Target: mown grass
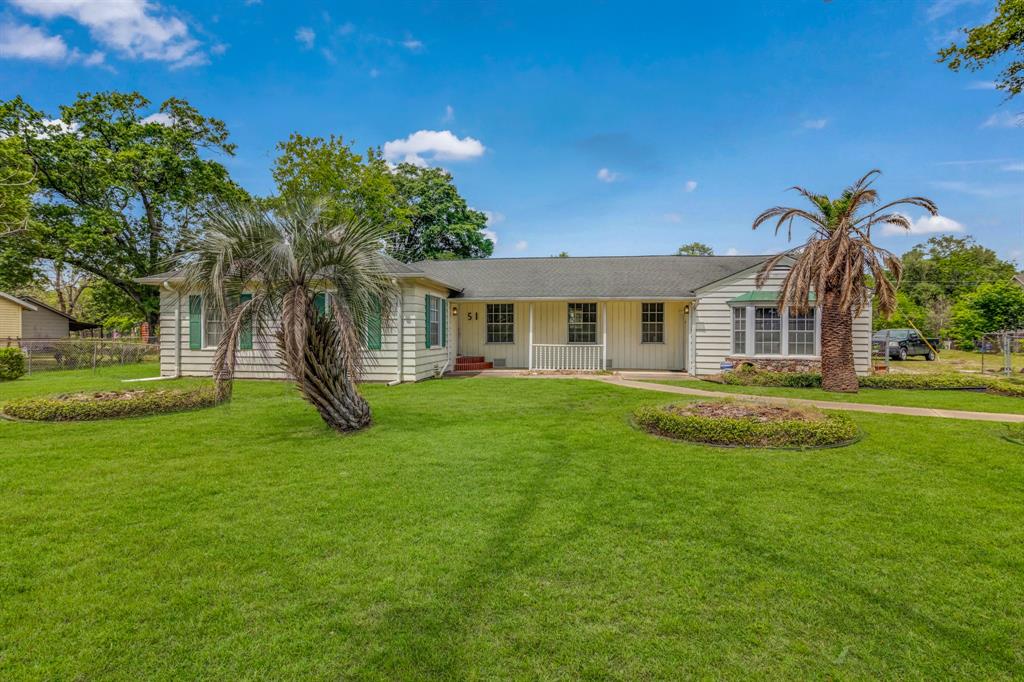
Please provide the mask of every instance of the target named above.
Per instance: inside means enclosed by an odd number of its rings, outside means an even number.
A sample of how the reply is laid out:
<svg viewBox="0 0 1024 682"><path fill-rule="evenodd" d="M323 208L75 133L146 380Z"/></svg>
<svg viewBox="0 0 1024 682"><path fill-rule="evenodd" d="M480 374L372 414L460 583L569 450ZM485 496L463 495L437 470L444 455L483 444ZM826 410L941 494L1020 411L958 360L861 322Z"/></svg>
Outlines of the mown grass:
<svg viewBox="0 0 1024 682"><path fill-rule="evenodd" d="M863 388L853 394L829 392L812 388L788 388L723 384L697 379L675 379L671 380L651 380L651 383L680 386L706 391L840 402L959 410L1013 414L1024 414L1024 398L995 395L981 392L957 390L915 390Z"/></svg>
<svg viewBox="0 0 1024 682"><path fill-rule="evenodd" d="M627 416L638 406L679 400L589 380L467 379L365 389L374 409L375 426L348 438L330 433L286 383L240 382L232 404L195 412L108 422L53 424L0 423L0 678L82 679L301 678L341 679L812 678L1014 678L1024 673L1024 457L997 424L852 413L866 437L849 448L803 452L711 448L665 441L631 428ZM0 386L0 397L121 385L110 370L95 376L40 376Z"/></svg>

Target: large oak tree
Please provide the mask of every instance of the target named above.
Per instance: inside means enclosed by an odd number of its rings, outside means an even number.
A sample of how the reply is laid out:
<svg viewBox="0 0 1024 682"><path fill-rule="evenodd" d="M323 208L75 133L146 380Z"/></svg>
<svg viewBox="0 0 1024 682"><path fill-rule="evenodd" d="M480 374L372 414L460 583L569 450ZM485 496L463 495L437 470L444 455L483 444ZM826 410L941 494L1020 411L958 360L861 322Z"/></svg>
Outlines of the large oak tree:
<svg viewBox="0 0 1024 682"><path fill-rule="evenodd" d="M73 104L62 106L56 120L19 98L0 102L0 137L18 140L22 153L30 159L39 190L36 194L29 229L12 237L10 248L37 269L69 266L88 273L113 289L142 316L154 323L158 320L158 291L135 283L133 279L162 269L183 238L196 231L209 211L223 202L244 200L245 192L232 182L224 166L210 157L215 154L233 155L234 149L223 121L203 116L185 100L169 98L154 112L149 100L138 93L105 92L80 94Z"/></svg>

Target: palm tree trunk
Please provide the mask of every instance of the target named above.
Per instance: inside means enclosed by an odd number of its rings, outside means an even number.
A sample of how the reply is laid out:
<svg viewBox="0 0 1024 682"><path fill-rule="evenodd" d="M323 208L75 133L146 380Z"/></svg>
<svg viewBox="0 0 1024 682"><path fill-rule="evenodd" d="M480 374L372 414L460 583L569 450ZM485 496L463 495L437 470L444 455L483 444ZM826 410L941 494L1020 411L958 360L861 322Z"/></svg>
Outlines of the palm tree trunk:
<svg viewBox="0 0 1024 682"><path fill-rule="evenodd" d="M310 307L306 327L306 338L298 367L288 367L303 397L315 407L324 421L334 430L345 433L362 429L371 423L371 414L369 405L359 392L352 377L347 376L344 359L339 352L338 333L334 317L330 315L318 316L314 308ZM282 352L282 356L287 359L289 354ZM280 346L283 337L279 336Z"/></svg>
<svg viewBox="0 0 1024 682"><path fill-rule="evenodd" d="M858 391L858 380L855 369L852 339L853 327L853 317L850 311L838 305L839 293L826 290L822 298L821 307L821 355L822 387L825 391L854 393Z"/></svg>

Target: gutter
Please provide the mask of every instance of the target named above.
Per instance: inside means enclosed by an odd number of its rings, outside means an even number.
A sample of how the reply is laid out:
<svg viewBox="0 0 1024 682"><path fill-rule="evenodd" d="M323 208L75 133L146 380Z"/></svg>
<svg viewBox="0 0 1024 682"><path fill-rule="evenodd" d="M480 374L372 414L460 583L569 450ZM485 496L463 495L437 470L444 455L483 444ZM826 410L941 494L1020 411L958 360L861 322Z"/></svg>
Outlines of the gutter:
<svg viewBox="0 0 1024 682"><path fill-rule="evenodd" d="M181 378L181 292L173 288L168 280L164 280L160 286L168 291L174 291L176 295L175 298L175 324L174 343L175 355L174 378Z"/></svg>

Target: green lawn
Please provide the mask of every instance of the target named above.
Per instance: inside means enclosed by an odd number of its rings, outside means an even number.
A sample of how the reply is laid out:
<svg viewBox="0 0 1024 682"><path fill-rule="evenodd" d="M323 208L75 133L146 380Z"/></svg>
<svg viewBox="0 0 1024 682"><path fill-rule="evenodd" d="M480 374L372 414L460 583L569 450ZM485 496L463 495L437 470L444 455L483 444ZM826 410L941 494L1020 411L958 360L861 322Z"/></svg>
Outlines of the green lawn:
<svg viewBox="0 0 1024 682"><path fill-rule="evenodd" d="M331 433L285 383L240 382L232 404L202 411L113 422L70 424L0 423L0 679L174 679L217 678L428 679L879 678L1020 678L1024 669L1024 448L1001 439L998 424L852 413L865 438L849 448L802 452L707 448L659 440L631 428L627 417L635 406L674 398L586 380L465 379L366 389L377 423L369 431L345 438ZM117 370L97 374L41 375L0 386L0 401L16 395L119 386Z"/></svg>
<svg viewBox="0 0 1024 682"><path fill-rule="evenodd" d="M1018 414L1024 413L1024 398L1003 396L971 391L933 390L865 389L853 394L827 392L820 389L729 385L694 379L653 380L649 383L673 385L708 391L715 391L740 394L773 396L788 398L814 399L830 401L886 405Z"/></svg>
<svg viewBox="0 0 1024 682"><path fill-rule="evenodd" d="M996 373L1004 366L1003 356L1001 352L988 353L983 354L975 351L947 350L940 350L936 361L929 362L922 356L911 357L904 361L891 360L889 364L891 371L898 372L930 373L941 372L958 372L979 373L983 371L987 374ZM1024 370L1024 353L1013 353L1011 357L1011 366L1016 374Z"/></svg>

